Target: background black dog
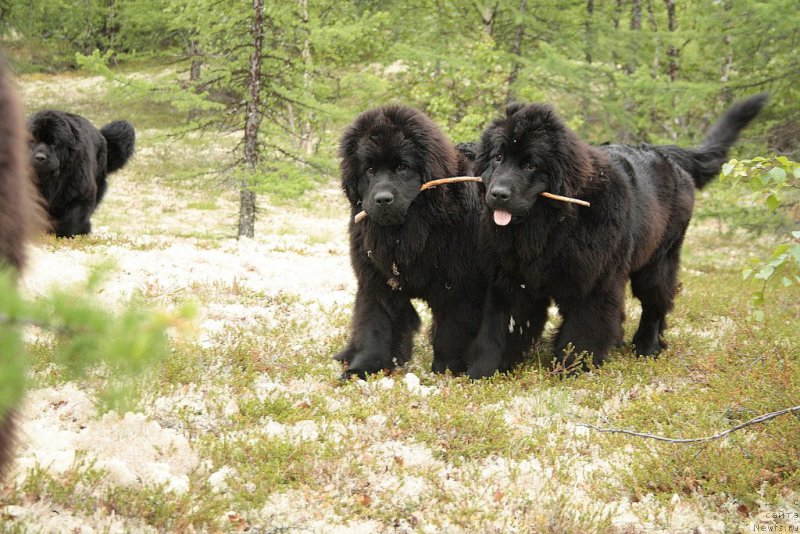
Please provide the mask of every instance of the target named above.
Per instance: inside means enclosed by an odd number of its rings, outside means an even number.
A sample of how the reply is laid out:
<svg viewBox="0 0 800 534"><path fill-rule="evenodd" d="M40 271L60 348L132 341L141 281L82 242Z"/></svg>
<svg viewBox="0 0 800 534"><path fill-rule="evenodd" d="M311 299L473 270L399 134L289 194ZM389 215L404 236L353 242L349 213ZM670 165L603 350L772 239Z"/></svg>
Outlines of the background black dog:
<svg viewBox="0 0 800 534"><path fill-rule="evenodd" d="M686 149L675 146L632 146L610 145L593 147L580 141L547 105L510 105L504 118L494 121L483 134L475 168L486 188L486 202L481 229L480 255L491 278L480 334L471 347L469 376L477 379L511 367L520 358L520 351L503 341L506 330L521 327L522 334L536 338L542 333L551 298L564 318L555 343L555 353L568 367L583 350L593 355L593 364L601 364L610 347L623 343L624 291L630 277L634 294L642 303L641 321L633 339L638 355L652 355L662 348L661 335L666 327L665 315L673 308L681 245L692 214L695 187L700 188L717 176L737 135L759 112L768 96L759 95L733 105L710 130L700 148ZM592 207L578 207L538 197L543 191L588 200Z"/></svg>
<svg viewBox="0 0 800 534"><path fill-rule="evenodd" d="M0 269L12 268L19 270L23 268L25 261L25 244L32 236L44 227L44 216L30 175L29 156L23 112L7 76L4 62L0 59ZM14 377L20 391L10 391L6 387L0 402L0 482L12 457L15 422L14 415L16 406L22 395L23 377ZM27 356L6 351L0 354L3 363L11 363L15 357Z"/></svg>
<svg viewBox="0 0 800 534"><path fill-rule="evenodd" d="M52 224L52 230L59 238L91 233L90 217L103 198L107 188L107 174L115 172L124 166L134 152L135 132L133 127L128 121L113 121L99 131L85 118L71 113L50 110L37 113L29 118L28 127L32 136L32 164L37 176L37 185L46 205Z"/></svg>
<svg viewBox="0 0 800 534"><path fill-rule="evenodd" d="M363 209L369 214L363 222L350 224L351 261L358 283L350 343L335 358L348 364L345 375L362 376L404 364L410 359L414 332L419 328L420 320L410 301L412 297L425 299L433 313L432 340L434 352L433 371L463 372L466 368L462 359L471 338L479 327L485 285L475 261L480 208L477 183L453 184L419 192L420 185L431 180L467 174L470 166L467 158L449 142L437 126L420 111L400 106L390 106L367 111L357 117L344 133L340 146L342 185L354 215Z"/></svg>

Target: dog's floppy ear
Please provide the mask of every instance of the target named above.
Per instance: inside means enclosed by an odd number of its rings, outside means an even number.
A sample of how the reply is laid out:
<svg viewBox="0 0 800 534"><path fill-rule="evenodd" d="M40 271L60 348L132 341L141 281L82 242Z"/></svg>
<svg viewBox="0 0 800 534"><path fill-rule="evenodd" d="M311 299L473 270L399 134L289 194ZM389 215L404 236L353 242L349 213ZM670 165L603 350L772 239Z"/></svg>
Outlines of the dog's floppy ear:
<svg viewBox="0 0 800 534"><path fill-rule="evenodd" d="M358 132L354 127L350 127L344 134L340 143L339 154L341 158L340 168L342 181L342 188L351 205L354 206L361 200L358 194L359 169L357 167L358 163L356 154L358 142Z"/></svg>
<svg viewBox="0 0 800 534"><path fill-rule="evenodd" d="M581 184L585 183L594 172L591 158L587 150L587 146L580 141L574 132L567 128L562 126L556 117L553 117L553 123L559 125L558 133L553 137L557 137L556 150L550 159L551 167L550 178L550 193L567 196L574 196Z"/></svg>
<svg viewBox="0 0 800 534"><path fill-rule="evenodd" d="M356 205L360 200L358 190L358 184L359 178L358 174L359 170L353 166L353 156L343 158L341 164L342 188L351 205Z"/></svg>

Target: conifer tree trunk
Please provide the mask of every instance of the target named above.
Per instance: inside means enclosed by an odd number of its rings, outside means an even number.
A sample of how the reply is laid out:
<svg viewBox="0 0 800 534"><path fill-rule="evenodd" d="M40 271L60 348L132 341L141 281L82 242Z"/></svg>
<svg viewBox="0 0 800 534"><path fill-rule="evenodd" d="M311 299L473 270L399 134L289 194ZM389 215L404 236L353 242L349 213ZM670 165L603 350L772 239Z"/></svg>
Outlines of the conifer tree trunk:
<svg viewBox="0 0 800 534"><path fill-rule="evenodd" d="M246 104L246 117L244 139L245 162L247 171L242 179L240 194L239 228L238 233L239 237L254 237L255 209L256 196L250 187L248 180L249 173L255 170L258 164L259 157L257 137L261 119L260 110L261 72L263 45L263 28L264 6L263 0L253 0L253 6L254 16L251 31L253 39L253 50L249 60L248 89L248 98Z"/></svg>
<svg viewBox="0 0 800 534"><path fill-rule="evenodd" d="M195 84L200 80L202 64L202 52L199 44L196 39L192 39L187 46L187 52L191 58L190 75L190 83Z"/></svg>
<svg viewBox="0 0 800 534"><path fill-rule="evenodd" d="M519 20L516 25L514 41L511 53L519 58L521 55L521 45L524 33L524 19L527 8L527 0L520 0L519 9ZM514 99L513 90L513 86L517 79L520 67L519 62L515 61L512 67L508 82L506 96L506 104L512 103Z"/></svg>
<svg viewBox="0 0 800 534"><path fill-rule="evenodd" d="M593 21L595 4L594 0L587 0L586 5L586 19L584 25L584 52L587 65L591 65L593 60L592 51L595 43L593 25ZM589 133L590 122L592 121L590 107L589 88L585 88L581 98L583 121L580 133L586 137Z"/></svg>
<svg viewBox="0 0 800 534"><path fill-rule="evenodd" d="M670 80L674 82L677 80L679 70L678 63L679 49L671 42L667 49L667 55L669 58L669 64L668 69ZM677 26L676 13L676 4L675 0L665 0L668 17L668 30L671 32L675 32Z"/></svg>
<svg viewBox="0 0 800 534"><path fill-rule="evenodd" d="M492 7L487 5L482 9L481 14L483 32L488 35L492 35L492 31L495 20L495 16L497 12L498 6L498 2Z"/></svg>
<svg viewBox="0 0 800 534"><path fill-rule="evenodd" d="M300 11L302 27L306 34L303 40L301 55L303 62L303 80L302 84L304 92L309 93L311 90L311 78L312 60L309 33L309 19L308 0L299 0ZM313 131L310 120L306 119L302 125L300 149L302 153L309 157L313 152L313 145L312 141Z"/></svg>
<svg viewBox="0 0 800 534"><path fill-rule="evenodd" d="M637 32L641 31L642 13L642 7L641 0L632 0L630 30L633 32ZM626 65L624 69L626 73L631 74L636 71L637 67L638 44L635 39L632 44L632 48L629 61Z"/></svg>

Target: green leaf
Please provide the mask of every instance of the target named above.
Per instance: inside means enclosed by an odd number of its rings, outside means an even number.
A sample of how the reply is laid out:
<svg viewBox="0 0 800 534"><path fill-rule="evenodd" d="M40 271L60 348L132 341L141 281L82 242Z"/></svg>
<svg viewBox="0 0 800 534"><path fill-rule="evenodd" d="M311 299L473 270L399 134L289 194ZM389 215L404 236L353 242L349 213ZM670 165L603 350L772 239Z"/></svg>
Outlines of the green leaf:
<svg viewBox="0 0 800 534"><path fill-rule="evenodd" d="M771 258L777 258L789 251L791 245L787 243L783 243L776 246L771 254Z"/></svg>
<svg viewBox="0 0 800 534"><path fill-rule="evenodd" d="M723 176L729 176L735 167L735 163L733 161L727 163L722 166L722 172Z"/></svg>
<svg viewBox="0 0 800 534"><path fill-rule="evenodd" d="M754 319L758 322L763 322L764 320L764 313L762 310L758 310L753 313L753 315Z"/></svg>
<svg viewBox="0 0 800 534"><path fill-rule="evenodd" d="M768 173L770 177L777 182L781 183L785 181L787 176L786 171L782 168L778 167L774 167Z"/></svg>
<svg viewBox="0 0 800 534"><path fill-rule="evenodd" d="M800 244L793 244L788 248L788 253L792 255L793 257L795 262L799 265L800 265Z"/></svg>
<svg viewBox="0 0 800 534"><path fill-rule="evenodd" d="M766 265L757 272L754 277L757 279L765 280L769 280L772 275L776 272L774 267L770 265Z"/></svg>
<svg viewBox="0 0 800 534"><path fill-rule="evenodd" d="M780 205L780 200L775 193L772 193L767 196L766 201L767 205L770 210L775 211Z"/></svg>

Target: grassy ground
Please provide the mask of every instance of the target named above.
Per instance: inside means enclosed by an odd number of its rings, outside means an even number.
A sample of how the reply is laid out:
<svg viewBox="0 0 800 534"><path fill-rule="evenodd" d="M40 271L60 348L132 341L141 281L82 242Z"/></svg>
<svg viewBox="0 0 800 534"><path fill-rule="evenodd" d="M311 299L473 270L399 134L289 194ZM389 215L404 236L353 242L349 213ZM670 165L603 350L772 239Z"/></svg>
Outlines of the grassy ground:
<svg viewBox="0 0 800 534"><path fill-rule="evenodd" d="M566 379L551 373L544 359L550 348L546 342L513 374L479 382L429 373L432 351L424 335L417 336L413 362L390 376L342 384L331 356L345 343L355 286L347 255L345 203L335 183L323 185L297 199L263 198L254 242L235 241L236 198L204 173L223 164L236 139L211 135L172 139L162 127L182 119L167 108L107 102L103 80L35 75L20 82L29 109L53 106L81 113L100 124L114 118L128 118L138 126L138 152L132 164L112 179L109 195L94 219L95 234L72 240L47 239L38 244L23 286L33 297L51 284L81 280L90 264L109 257L118 264L101 297L110 305L135 292L152 305L168 308L191 299L202 309L195 335L173 341L168 361L141 384L140 407L130 414L97 414L93 381L66 382L49 360L47 340L30 339L34 386L22 414L23 434L13 477L0 487L0 529L8 532L95 530L111 531L408 532L750 532L765 526L788 532L800 527L800 418L789 415L702 445L678 445L616 434L599 434L579 422L683 438L711 435L765 412L800 404L800 291L794 288L770 291L764 323L751 319L750 287L739 274L748 257L766 257L777 237L737 231L702 207L714 205L716 191L703 193L684 248L681 289L667 335L669 347L657 360L636 358L623 346L603 368ZM628 302L627 340L638 318L638 304Z"/></svg>

